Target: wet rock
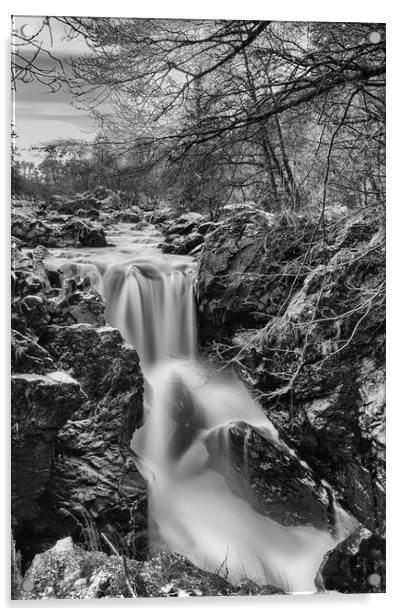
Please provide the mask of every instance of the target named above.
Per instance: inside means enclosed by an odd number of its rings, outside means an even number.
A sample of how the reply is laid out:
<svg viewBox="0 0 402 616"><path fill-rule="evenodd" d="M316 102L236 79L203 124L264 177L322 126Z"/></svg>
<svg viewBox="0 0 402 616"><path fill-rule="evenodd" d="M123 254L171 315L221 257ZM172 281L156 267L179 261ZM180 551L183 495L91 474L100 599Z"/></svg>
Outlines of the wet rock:
<svg viewBox="0 0 402 616"><path fill-rule="evenodd" d="M82 403L85 397L78 382L66 374L59 372L53 372L42 375L32 374L14 374L11 381L12 404L12 518L14 526L20 526L24 521L36 518L40 512L38 500L45 490L53 468L55 453L55 442L58 430L65 424L67 420Z"/></svg>
<svg viewBox="0 0 402 616"><path fill-rule="evenodd" d="M19 300L12 300L11 305L11 320L12 328L22 333L27 333L38 339L46 330L50 322L50 317L48 313L47 304L45 298L39 295L27 295Z"/></svg>
<svg viewBox="0 0 402 616"><path fill-rule="evenodd" d="M124 210L120 212L116 213L115 218L114 216L116 222L131 223L135 224L140 222L141 218L141 212L140 208L136 207L131 207L130 209Z"/></svg>
<svg viewBox="0 0 402 616"><path fill-rule="evenodd" d="M99 226L95 226L81 220L75 219L59 223L55 223L41 220L32 213L28 214L18 214L13 217L12 226L12 234L23 242L25 246L34 246L38 244L49 247L82 246L90 246L97 247L106 246L105 231Z"/></svg>
<svg viewBox="0 0 402 616"><path fill-rule="evenodd" d="M204 342L225 338L230 339L239 328L260 327L268 322L269 316L275 313L286 299L291 289L297 290L303 282L296 277L300 266L294 260L302 254L309 237L313 232L313 224L298 220L299 226L287 224L263 211L255 210L251 213L240 211L221 221L205 236L205 243L199 264L198 274L199 324L201 338Z"/></svg>
<svg viewBox="0 0 402 616"><path fill-rule="evenodd" d="M322 530L335 531L335 524L332 493L329 487L323 485L319 477L266 430L254 427L244 422L239 421L215 429L206 436L205 443L209 456L209 464L213 469L222 474L233 491L248 501L255 510L286 526L309 526Z"/></svg>
<svg viewBox="0 0 402 616"><path fill-rule="evenodd" d="M95 208L87 209L86 209L81 208L74 212L74 216L78 218L88 218L92 220L100 220L101 216L99 210Z"/></svg>
<svg viewBox="0 0 402 616"><path fill-rule="evenodd" d="M201 234L194 232L188 235L180 236L167 236L165 241L160 246L161 250L165 253L183 255L192 253L192 251L203 244L204 238Z"/></svg>
<svg viewBox="0 0 402 616"><path fill-rule="evenodd" d="M71 239L75 246L76 244L87 247L101 247L106 246L106 239L104 230L99 226L92 226L78 219L65 223L60 233ZM62 246L71 244L63 244L59 242L57 245Z"/></svg>
<svg viewBox="0 0 402 616"><path fill-rule="evenodd" d="M182 215L167 224L164 225L164 231L167 236L172 235L187 235L191 233L196 230L198 226L204 218L201 214L194 212L189 212Z"/></svg>
<svg viewBox="0 0 402 616"><path fill-rule="evenodd" d="M104 313L106 304L99 292L92 288L85 289L81 280L74 278L68 278L63 280L62 287L59 294L49 305L49 311L51 315L52 323L63 325L68 325L78 323L88 323L97 327L105 325L105 318Z"/></svg>
<svg viewBox="0 0 402 616"><path fill-rule="evenodd" d="M74 545L70 537L66 537L49 550L36 556L23 580L21 598L26 599L76 598L151 597L227 596L245 594L283 594L280 590L269 587L260 587L247 581L235 587L217 575L200 570L180 555L166 552L160 554L150 560L143 562L127 559L123 563L122 559L114 555L110 556L98 551L88 552Z"/></svg>
<svg viewBox="0 0 402 616"><path fill-rule="evenodd" d="M85 193L80 195L78 194L72 199L56 195L50 197L46 203L46 207L54 210L60 213L70 215L78 215L78 210L87 211L90 209L94 209L98 210L100 207L100 200L90 193Z"/></svg>
<svg viewBox="0 0 402 616"><path fill-rule="evenodd" d="M319 263L318 248L314 248L316 264L303 276L300 288L295 287L277 313L273 313L266 327L239 332L233 341L243 349L240 371L244 379L261 393L269 417L299 454L318 474L335 488L342 503L366 528L383 535L385 522L385 373L384 244L383 231L370 220L352 218L333 228L328 238L326 267ZM216 279L204 279L203 284L217 291L216 300L224 310ZM205 303L206 315L211 308L209 298Z"/></svg>
<svg viewBox="0 0 402 616"><path fill-rule="evenodd" d="M351 537L338 544L336 548L326 554L317 576L317 585L326 590L344 593L382 593L386 591L385 552L385 540L363 529L358 529Z"/></svg>
<svg viewBox="0 0 402 616"><path fill-rule="evenodd" d="M174 211L169 208L164 208L156 210L150 212L146 212L144 215L145 220L150 223L156 225L164 225L169 223L175 216Z"/></svg>
<svg viewBox="0 0 402 616"><path fill-rule="evenodd" d="M145 550L147 520L146 485L138 471L136 457L130 447L132 436L136 427L141 424L143 412L142 404L143 382L137 354L132 347L124 343L118 330L110 327L96 328L88 324L49 327L41 342L59 368L67 372L78 381L87 399L73 414L71 418L59 432L57 447L57 459L49 486L42 500L46 525L46 534L38 524L25 530L40 543L51 531L57 537L68 527L82 542L87 543L91 527L106 532L118 542L120 548L131 554Z"/></svg>
<svg viewBox="0 0 402 616"><path fill-rule="evenodd" d="M342 505L371 531L383 535L385 523L385 401L384 394L385 336L384 281L385 265L384 230L377 219L359 214L327 225L326 246L315 235L310 252L311 226L301 219L296 225L269 214L258 226L255 213L234 214L207 235L199 267L199 303L201 340L214 339L227 345L238 345L232 351L237 357L241 348L241 364L236 364L243 379L259 392L268 416L288 442L316 473L335 489Z"/></svg>
<svg viewBox="0 0 402 616"><path fill-rule="evenodd" d="M62 273L58 270L54 269L46 269L46 273L50 284L53 288L61 289L63 281L63 277Z"/></svg>
<svg viewBox="0 0 402 616"><path fill-rule="evenodd" d="M43 374L50 371L53 367L53 362L48 352L42 347L29 337L24 335L17 331L12 330L11 335L11 364L12 372Z"/></svg>
<svg viewBox="0 0 402 616"><path fill-rule="evenodd" d="M221 223L217 222L205 221L207 222L202 222L197 228L197 232L204 236L214 230L214 229Z"/></svg>

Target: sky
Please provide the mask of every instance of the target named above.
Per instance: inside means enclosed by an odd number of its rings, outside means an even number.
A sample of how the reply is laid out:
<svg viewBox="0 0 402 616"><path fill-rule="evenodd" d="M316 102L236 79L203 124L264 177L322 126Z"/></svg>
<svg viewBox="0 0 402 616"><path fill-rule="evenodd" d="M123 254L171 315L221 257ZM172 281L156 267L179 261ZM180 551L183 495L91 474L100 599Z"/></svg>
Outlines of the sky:
<svg viewBox="0 0 402 616"><path fill-rule="evenodd" d="M68 138L90 140L95 136L95 128L87 112L74 107L71 95L61 90L52 94L47 86L35 80L28 84L18 81L16 91L14 95L14 117L17 136L16 144L22 157L26 160L35 161L38 156L38 152L29 152L29 147L48 141L60 138ZM47 31L41 36L43 47L50 50L53 55L62 59L88 52L88 47L83 39L66 40L63 25L53 20L52 25L52 42ZM43 18L18 16L15 20L16 29L29 36L36 31ZM46 56L42 56L41 66L53 66L54 62Z"/></svg>

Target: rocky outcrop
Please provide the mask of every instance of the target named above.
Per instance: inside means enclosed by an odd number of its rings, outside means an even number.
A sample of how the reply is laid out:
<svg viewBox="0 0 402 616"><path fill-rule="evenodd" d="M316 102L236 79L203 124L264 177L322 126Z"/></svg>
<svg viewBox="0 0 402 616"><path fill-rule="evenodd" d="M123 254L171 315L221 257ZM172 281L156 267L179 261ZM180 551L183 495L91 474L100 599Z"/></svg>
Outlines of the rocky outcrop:
<svg viewBox="0 0 402 616"><path fill-rule="evenodd" d="M72 197L68 197L60 195L53 195L48 198L44 205L46 211L55 211L62 214L96 218L95 212L118 210L132 206L130 198L122 191L114 191L101 186L92 191L87 191L81 194L77 194Z"/></svg>
<svg viewBox="0 0 402 616"><path fill-rule="evenodd" d="M197 229L203 222L205 226L205 217L198 213L194 212L189 212L178 217L173 220L169 220L161 224L165 239L159 246L164 253L177 254L183 255L186 254L193 254L196 250L200 248L204 241L203 235Z"/></svg>
<svg viewBox="0 0 402 616"><path fill-rule="evenodd" d="M231 489L241 497L247 500L256 511L267 516L285 526L309 526L332 533L336 531L332 491L328 486L324 486L318 476L304 464L282 443L266 430L239 421L219 427L208 433L205 443L209 456L208 464L215 470L223 475Z"/></svg>
<svg viewBox="0 0 402 616"><path fill-rule="evenodd" d="M199 267L199 297L201 333L204 342L213 339L224 345L227 361L233 355L242 378L259 393L268 416L287 441L318 475L334 487L341 504L372 532L383 535L385 519L385 451L384 428L385 386L384 231L379 220L361 215L351 216L327 224L325 243L320 235L311 236L311 225L304 224L302 234L294 223L268 218L266 223L257 226L254 216L240 214L228 219L207 236Z"/></svg>
<svg viewBox="0 0 402 616"><path fill-rule="evenodd" d="M87 280L81 280L79 276L74 275L74 270L71 274L66 273L64 277L53 271L46 271L43 264L43 260L47 254L47 248L37 247L31 252L22 253L18 248L13 247L13 257L11 318L12 328L24 335L32 336L37 340L44 334L48 326L53 323L66 325L82 322L100 326L105 324L104 312L105 302L99 293L89 285Z"/></svg>
<svg viewBox="0 0 402 616"><path fill-rule="evenodd" d="M12 407L12 514L14 527L20 527L24 521L35 519L40 511L38 500L45 490L53 469L56 436L69 417L81 406L86 397L77 381L65 373L56 371L42 375L27 373L13 375L11 383Z"/></svg>
<svg viewBox="0 0 402 616"><path fill-rule="evenodd" d="M270 316L276 313L291 291L300 287L303 280L297 278L299 266L297 262L313 232L313 224L301 219L291 226L286 219L277 218L263 211L246 209L246 212L235 210L230 217L215 225L205 237L205 245L201 255L198 278L199 322L201 338L205 341L228 339L240 328L260 327L268 322Z"/></svg>
<svg viewBox="0 0 402 616"><path fill-rule="evenodd" d="M204 237L199 233L193 232L187 235L170 235L166 237L166 240L159 245L162 252L169 254L176 254L180 255L193 254L196 250L200 248L204 241Z"/></svg>
<svg viewBox="0 0 402 616"><path fill-rule="evenodd" d="M56 366L71 375L80 385L87 399L74 411L67 423L59 430L54 469L41 503L42 516L23 530L38 545L45 541L44 535L58 537L67 528L83 542L88 544L93 529L104 532L118 544L119 548L131 554L146 550L146 484L137 470L136 459L129 445L135 428L142 422L142 376L136 352L124 342L118 330L110 327L95 328L87 323L68 326L50 326L40 342L51 356Z"/></svg>
<svg viewBox="0 0 402 616"><path fill-rule="evenodd" d="M100 598L222 596L245 594L284 594L279 590L269 586L262 587L246 582L235 587L217 575L200 570L179 554L162 553L148 561L143 562L121 558L114 555L110 556L100 551L88 552L74 545L70 537L66 538L58 542L52 549L36 556L31 566L25 575L17 599L93 599Z"/></svg>
<svg viewBox="0 0 402 616"><path fill-rule="evenodd" d="M12 234L17 238L22 241L24 246L35 246L39 244L49 247L59 247L76 246L97 247L106 246L106 240L105 233L102 227L98 225L97 226L79 219L71 219L64 222L55 222L45 219L39 218L33 213L18 213L13 216L12 225Z"/></svg>

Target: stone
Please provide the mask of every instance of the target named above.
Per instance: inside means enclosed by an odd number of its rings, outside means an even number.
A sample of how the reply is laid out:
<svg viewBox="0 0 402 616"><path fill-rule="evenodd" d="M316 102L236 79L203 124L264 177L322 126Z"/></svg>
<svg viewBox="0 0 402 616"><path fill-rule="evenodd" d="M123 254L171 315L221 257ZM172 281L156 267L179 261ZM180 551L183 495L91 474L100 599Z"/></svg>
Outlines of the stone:
<svg viewBox="0 0 402 616"><path fill-rule="evenodd" d="M147 542L147 492L145 482L137 469L136 457L130 446L134 430L141 425L143 417L143 379L136 351L124 342L118 330L110 327L96 327L84 323L67 326L50 326L41 342L59 369L69 373L80 385L87 398L58 433L57 459L49 486L42 500L45 511L43 517L47 524L45 533L38 527L30 527L30 534L38 543L51 532L58 537L66 527L85 544L89 537L82 531L82 527L92 527L107 534L119 542L119 548L130 554L145 551Z"/></svg>
<svg viewBox="0 0 402 616"><path fill-rule="evenodd" d="M24 521L36 518L40 514L39 498L44 492L51 475L55 454L55 442L58 431L81 404L85 398L78 382L65 373L55 371L42 375L26 373L13 375L11 380L12 406L11 410L12 430L12 514L13 527L20 526Z"/></svg>
<svg viewBox="0 0 402 616"><path fill-rule="evenodd" d="M201 214L194 212L188 212L176 218L164 226L164 232L167 236L176 234L177 235L187 235L195 230L204 218Z"/></svg>
<svg viewBox="0 0 402 616"><path fill-rule="evenodd" d="M203 571L178 554L163 552L148 561L124 560L114 555L110 556L100 551L86 551L75 545L70 537L66 537L46 552L36 555L21 584L20 599L78 599L152 597L228 596L250 594L284 594L280 590L268 586L260 587L248 581L243 582L237 586L232 585L216 574Z"/></svg>
<svg viewBox="0 0 402 616"><path fill-rule="evenodd" d="M23 242L24 246L34 246L38 244L48 247L57 247L78 246L99 247L106 246L106 240L103 228L78 219L73 219L62 222L43 221L35 217L34 213L26 214L20 214L13 216L12 225L12 234Z"/></svg>
<svg viewBox="0 0 402 616"><path fill-rule="evenodd" d="M202 235L196 232L194 232L187 235L179 236L167 236L166 241L160 244L160 248L164 253L175 254L189 254L202 245L204 241L204 239Z"/></svg>
<svg viewBox="0 0 402 616"><path fill-rule="evenodd" d="M98 291L93 288L84 288L83 282L78 278L64 278L60 292L56 298L49 302L49 311L51 315L52 323L63 325L68 325L78 323L88 323L97 327L105 325L105 317L104 315L106 303Z"/></svg>
<svg viewBox="0 0 402 616"><path fill-rule="evenodd" d="M361 527L350 537L339 544L332 550L326 554L317 576L316 585L328 591L334 591L342 593L386 593L385 548L385 540L380 537L369 532Z"/></svg>
<svg viewBox="0 0 402 616"><path fill-rule="evenodd" d="M285 526L308 526L333 533L335 529L334 497L331 489L323 484L318 476L298 459L286 446L278 441L273 434L266 430L252 426L242 420L219 427L208 433L204 441L209 455L208 464L216 471L223 475L231 489L250 504L256 511L267 516Z"/></svg>
<svg viewBox="0 0 402 616"><path fill-rule="evenodd" d="M48 352L28 336L24 335L17 331L11 330L11 364L12 372L44 374L53 368L53 362Z"/></svg>

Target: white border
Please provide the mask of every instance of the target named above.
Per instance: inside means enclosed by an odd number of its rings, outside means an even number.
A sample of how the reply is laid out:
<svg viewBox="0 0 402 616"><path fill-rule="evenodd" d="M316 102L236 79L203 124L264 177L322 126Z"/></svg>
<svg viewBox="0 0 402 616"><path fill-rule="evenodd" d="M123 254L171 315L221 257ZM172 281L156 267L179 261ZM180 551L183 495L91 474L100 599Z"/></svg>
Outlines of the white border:
<svg viewBox="0 0 402 616"><path fill-rule="evenodd" d="M391 610L402 604L400 576L402 553L400 548L401 524L401 459L400 450L402 409L399 400L401 396L401 310L402 304L400 295L402 258L401 253L402 213L402 140L400 119L402 115L401 70L402 20L395 2L388 0L376 1L336 0L332 2L305 0L282 1L254 0L204 0L191 2L180 0L148 0L144 3L122 1L104 2L71 0L67 1L3 1L1 9L2 47L2 117L1 160L3 197L0 209L2 216L1 231L3 235L0 249L2 257L0 286L2 298L3 334L2 347L4 364L1 369L3 401L2 409L3 425L2 467L4 471L4 488L0 513L2 521L1 598L3 607L17 614L33 609L48 610L74 610L74 613L120 609L131 610L136 614L151 614L162 610L167 614L205 611L236 614L247 612L307 615L350 613L378 614L379 610L391 614ZM388 272L388 377L387 381L388 403L388 447L387 462L388 524L387 595L347 595L221 598L124 600L13 602L9 602L9 539L8 535L9 513L9 422L8 418L9 312L9 239L9 128L10 122L9 83L10 14L27 15L113 15L137 17L170 17L260 19L328 21L387 22L388 98L387 109L388 113L387 130L388 139L387 190L388 223L387 228Z"/></svg>

